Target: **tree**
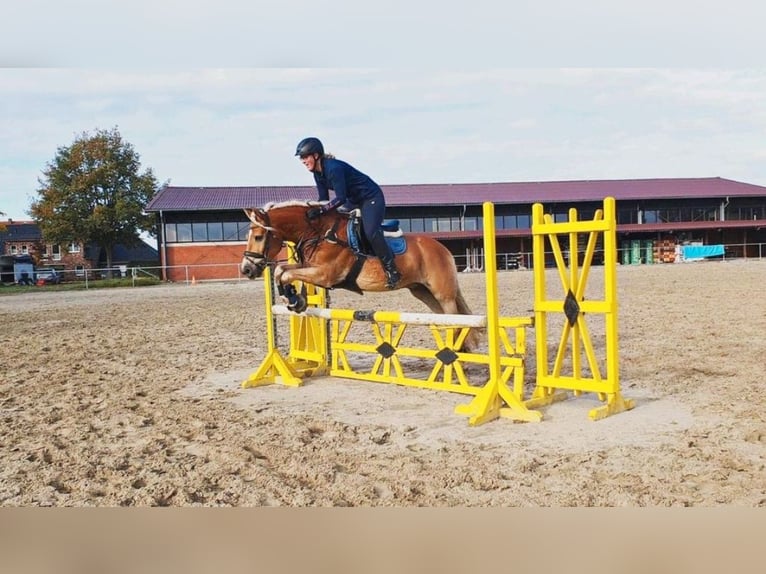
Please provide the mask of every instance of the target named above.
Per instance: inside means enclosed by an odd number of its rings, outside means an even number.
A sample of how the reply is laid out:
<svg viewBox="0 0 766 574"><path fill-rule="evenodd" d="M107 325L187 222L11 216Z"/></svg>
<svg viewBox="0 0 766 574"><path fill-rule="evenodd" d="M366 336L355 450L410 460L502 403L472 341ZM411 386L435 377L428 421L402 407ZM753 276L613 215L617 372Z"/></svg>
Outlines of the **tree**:
<svg viewBox="0 0 766 574"><path fill-rule="evenodd" d="M77 137L71 146L58 148L55 158L47 164L39 183L39 198L32 203L29 214L38 222L44 241L66 245L73 241L96 244L105 250L108 269L112 268L112 251L115 245L122 244L132 246L139 242L139 232L144 231L156 236L155 219L144 212L144 208L160 187L150 167L140 174L140 157L131 144L124 141L116 127L111 130L98 130L92 135L86 132Z"/></svg>

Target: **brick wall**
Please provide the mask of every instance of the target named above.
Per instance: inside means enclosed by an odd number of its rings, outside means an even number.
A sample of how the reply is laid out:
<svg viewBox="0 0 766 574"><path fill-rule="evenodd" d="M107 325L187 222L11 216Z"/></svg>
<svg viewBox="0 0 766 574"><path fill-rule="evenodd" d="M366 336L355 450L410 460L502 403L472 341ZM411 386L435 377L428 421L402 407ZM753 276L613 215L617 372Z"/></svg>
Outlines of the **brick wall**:
<svg viewBox="0 0 766 574"><path fill-rule="evenodd" d="M196 243L168 245L166 250L167 262L163 262L168 268L166 272L166 279L172 281L200 280L215 279L240 279L239 267L246 244L233 242L224 244Z"/></svg>
<svg viewBox="0 0 766 574"><path fill-rule="evenodd" d="M74 270L77 266L81 266L86 269L92 269L93 265L91 261L84 258L82 251L78 253L66 253L62 250L60 259L54 259L51 257L46 257L44 251L39 260L39 266L53 267L64 270Z"/></svg>

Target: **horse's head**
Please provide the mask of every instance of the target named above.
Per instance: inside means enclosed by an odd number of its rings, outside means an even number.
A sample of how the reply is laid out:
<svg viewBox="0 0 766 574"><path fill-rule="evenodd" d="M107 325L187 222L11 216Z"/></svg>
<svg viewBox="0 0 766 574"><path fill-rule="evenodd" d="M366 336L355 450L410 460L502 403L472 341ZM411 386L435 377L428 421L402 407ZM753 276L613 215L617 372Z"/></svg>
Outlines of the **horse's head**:
<svg viewBox="0 0 766 574"><path fill-rule="evenodd" d="M283 239L271 224L268 213L262 209L246 209L245 212L251 222L247 242L247 246L240 265L240 272L251 279L259 278L268 263L275 260L282 247Z"/></svg>
<svg viewBox="0 0 766 574"><path fill-rule="evenodd" d="M251 278L260 277L267 264L275 261L286 241L295 244L299 255L303 244L323 236L327 228L331 226L336 215L327 215L311 221L307 216L307 211L322 204L320 202L291 201L277 203L270 203L259 209L245 209L246 213L251 222L247 247L240 266L241 273Z"/></svg>

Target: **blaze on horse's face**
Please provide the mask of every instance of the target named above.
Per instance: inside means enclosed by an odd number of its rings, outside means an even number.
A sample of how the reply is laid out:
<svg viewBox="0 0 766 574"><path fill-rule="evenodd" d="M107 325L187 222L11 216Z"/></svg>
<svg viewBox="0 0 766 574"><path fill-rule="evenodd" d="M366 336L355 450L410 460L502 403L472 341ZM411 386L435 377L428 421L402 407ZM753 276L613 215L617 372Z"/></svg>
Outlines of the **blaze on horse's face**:
<svg viewBox="0 0 766 574"><path fill-rule="evenodd" d="M267 225L268 218L263 210L244 210L251 222L248 238L247 247L240 265L240 272L249 278L254 279L261 276L266 266L270 261L274 261L281 248L281 242L275 235L274 230Z"/></svg>

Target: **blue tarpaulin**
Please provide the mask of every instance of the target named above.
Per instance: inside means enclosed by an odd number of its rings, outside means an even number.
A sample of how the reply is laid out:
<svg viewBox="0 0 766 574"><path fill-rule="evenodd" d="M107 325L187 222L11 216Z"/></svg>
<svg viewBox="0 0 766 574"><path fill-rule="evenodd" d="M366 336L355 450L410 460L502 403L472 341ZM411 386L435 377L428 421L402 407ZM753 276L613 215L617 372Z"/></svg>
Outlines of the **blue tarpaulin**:
<svg viewBox="0 0 766 574"><path fill-rule="evenodd" d="M724 245L705 245L703 246L683 246L682 249L684 259L698 259L708 257L720 256L724 255Z"/></svg>

